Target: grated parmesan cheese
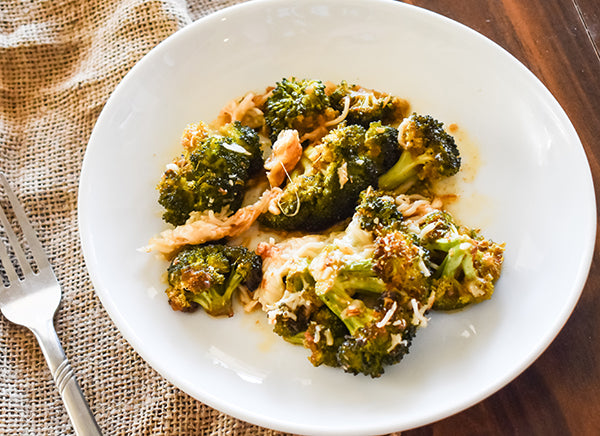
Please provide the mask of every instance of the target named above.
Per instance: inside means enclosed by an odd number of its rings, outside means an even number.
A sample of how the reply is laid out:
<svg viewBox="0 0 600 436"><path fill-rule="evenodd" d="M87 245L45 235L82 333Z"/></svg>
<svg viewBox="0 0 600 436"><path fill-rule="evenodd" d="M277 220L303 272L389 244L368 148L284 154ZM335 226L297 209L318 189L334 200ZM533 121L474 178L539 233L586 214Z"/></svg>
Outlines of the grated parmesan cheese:
<svg viewBox="0 0 600 436"><path fill-rule="evenodd" d="M247 151L244 147L236 143L231 143L225 142L221 145L223 145L223 147L231 151L247 155L251 155L251 153Z"/></svg>
<svg viewBox="0 0 600 436"><path fill-rule="evenodd" d="M396 301L394 301L391 308L387 311L385 315L376 325L379 328L381 328L388 324L390 320L395 312L397 308L397 304Z"/></svg>

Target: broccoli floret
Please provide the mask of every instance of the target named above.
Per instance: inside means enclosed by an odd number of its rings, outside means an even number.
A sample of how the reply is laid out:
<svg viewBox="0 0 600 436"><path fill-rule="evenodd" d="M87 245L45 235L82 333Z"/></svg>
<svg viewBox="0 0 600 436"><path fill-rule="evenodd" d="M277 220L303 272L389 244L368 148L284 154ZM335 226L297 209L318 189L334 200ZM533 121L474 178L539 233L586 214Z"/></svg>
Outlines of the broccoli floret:
<svg viewBox="0 0 600 436"><path fill-rule="evenodd" d="M301 135L317 127L320 123L320 118L331 104L325 90L325 84L319 80L299 79L294 78L288 79L283 78L281 82L277 82L265 105L265 121L270 133L271 140L274 141L282 130L291 129L298 130Z"/></svg>
<svg viewBox="0 0 600 436"><path fill-rule="evenodd" d="M367 275L356 272L352 275L347 273L338 275L335 279L330 287L317 293L319 297L327 306L347 327L352 336L361 328L374 321L379 321L377 312L368 307L362 299L352 297L356 292L375 292L382 293L386 291L386 287L385 283L371 272Z"/></svg>
<svg viewBox="0 0 600 436"><path fill-rule="evenodd" d="M437 310L451 310L460 308L489 299L494 292L495 284L499 277L503 260L504 244L498 244L481 236L478 231L461 226L456 225L449 214L442 212L432 212L421 221L421 243L430 250L432 261L438 264L433 274L432 287L435 297L433 308Z"/></svg>
<svg viewBox="0 0 600 436"><path fill-rule="evenodd" d="M367 133L363 127L356 125L341 125L325 136L319 145L305 149L301 161L290 175L290 180L283 186L283 193L279 201L280 214L267 212L259 217L259 222L269 227L282 230L294 230L317 231L325 229L338 222L349 217L353 214L360 192L369 186L376 183L381 170L378 161L381 149L394 146L387 142L387 130L382 130L378 139L378 127L374 127L370 134L368 142L364 141Z"/></svg>
<svg viewBox="0 0 600 436"><path fill-rule="evenodd" d="M374 254L376 272L390 287L400 290L424 305L431 293L430 282L431 273L428 267L428 251L419 245L415 236L400 230L395 230L378 237L375 242L376 246Z"/></svg>
<svg viewBox="0 0 600 436"><path fill-rule="evenodd" d="M264 165L259 143L258 136L252 129L242 126L238 121L224 126L221 130L195 137L184 155L169 165L158 185L159 195L159 203L166 209L162 217L165 221L174 225L184 224L191 212L209 210L220 212L227 208L232 213L241 206L248 181Z"/></svg>
<svg viewBox="0 0 600 436"><path fill-rule="evenodd" d="M356 215L362 229L378 234L382 234L389 230L398 229L402 227L403 218L402 214L399 210L394 198L380 191L370 188L368 188L360 194L360 200L356 208Z"/></svg>
<svg viewBox="0 0 600 436"><path fill-rule="evenodd" d="M388 171L394 164L398 160L401 153L398 142L398 130L390 126L384 126L381 122L377 121L370 124L365 134L365 141L364 146L365 152L374 162L377 168L378 174L382 174Z"/></svg>
<svg viewBox="0 0 600 436"><path fill-rule="evenodd" d="M411 322L412 313L400 304L401 300L395 292L388 292L381 297L379 307L373 312L376 316L357 331L354 335L347 337L338 349L337 354L338 363L344 371L354 374L364 374L376 378L383 374L386 366L397 364L409 351L409 349L418 327ZM375 321L382 313L384 317L389 311L393 314L385 324Z"/></svg>
<svg viewBox="0 0 600 436"><path fill-rule="evenodd" d="M362 319L363 313L369 320L372 316L364 301L368 301L372 297L376 298L387 290L386 284L377 274L375 270L375 262L370 258L341 263L337 269L334 279L330 277L317 285L315 293L346 326L352 335L363 325L365 320ZM327 256L332 253L334 254L322 264L324 268L330 268L338 257L338 249L331 246L325 249L321 256ZM354 298L356 294L360 294L363 298ZM351 310L347 310L350 306Z"/></svg>
<svg viewBox="0 0 600 436"><path fill-rule="evenodd" d="M338 349L346 339L348 334L348 330L343 322L326 306L322 304L315 312L312 317L304 336L304 340L303 345L312 352L308 359L314 366L324 365L334 367L338 367Z"/></svg>
<svg viewBox="0 0 600 436"><path fill-rule="evenodd" d="M349 107L346 122L353 124L359 124L367 128L371 122L380 121L386 124L397 124L403 119L409 105L406 101L395 96L373 90L364 89L356 85L349 85L344 80L330 96L332 106L339 111L343 113L346 103Z"/></svg>
<svg viewBox="0 0 600 436"><path fill-rule="evenodd" d="M352 255L344 257L344 248L338 248L334 243L324 248L312 262L310 268L313 276L318 278L315 287L315 293L334 315L343 322L349 333L337 348L337 364L346 371L355 374L362 373L376 378L383 373L385 365L397 362L408 350L409 341L412 336L413 317L412 298L403 288L396 288L393 283L385 281L376 264L377 260L369 250L361 251L363 256ZM382 257L379 261L386 262Z"/></svg>
<svg viewBox="0 0 600 436"><path fill-rule="evenodd" d="M219 133L225 137L232 140L236 144L243 146L248 153L249 164L248 173L251 177L257 174L263 167L264 161L259 138L256 132L251 128L242 124L238 121L224 125L219 129Z"/></svg>
<svg viewBox="0 0 600 436"><path fill-rule="evenodd" d="M310 312L306 306L301 306L292 311L285 311L276 315L273 321L273 332L292 344L299 345L304 345L305 338L305 334L310 323Z"/></svg>
<svg viewBox="0 0 600 436"><path fill-rule="evenodd" d="M399 128L400 132L399 140L404 149L399 159L390 170L379 178L379 188L386 190L393 190L406 183L419 181L430 184L442 178L456 174L459 170L461 162L460 156L454 138L443 129L443 124L430 116L413 114L402 122Z"/></svg>
<svg viewBox="0 0 600 436"><path fill-rule="evenodd" d="M408 307L406 297L398 292L391 290L385 290L385 283L381 287L382 292L377 300L377 305L373 308L369 307L362 298L353 298L352 292L356 292L355 285L346 278L343 284L334 279L334 284L323 292L317 294L327 306L346 326L350 333L337 349L337 363L344 371L356 374L360 373L374 377L379 377L384 371L384 366L399 362L408 351L409 346L416 329L412 322L412 313ZM360 277L357 281L362 282L365 277Z"/></svg>
<svg viewBox="0 0 600 436"><path fill-rule="evenodd" d="M285 278L285 290L288 297L278 303L276 308L271 313L273 325L274 323L273 331L287 341L294 344L300 345L304 345L305 333L311 321L311 318L314 312L320 304L314 293L314 280L306 268L290 271Z"/></svg>
<svg viewBox="0 0 600 436"><path fill-rule="evenodd" d="M172 260L167 272L169 286L166 292L171 306L174 310L187 311L195 311L200 305L210 316L233 316L232 300L235 292L243 284L250 292L257 288L261 280L262 274L262 261L260 257L243 246L231 246L219 244L185 246Z"/></svg>
<svg viewBox="0 0 600 436"><path fill-rule="evenodd" d="M280 302L269 312L274 332L290 343L303 346L311 351L309 359L314 366L318 366L322 364L330 366L338 366L336 354L338 348L345 339L348 331L343 322L328 309L314 292L314 280L307 270L291 271L286 277L286 293Z"/></svg>
<svg viewBox="0 0 600 436"><path fill-rule="evenodd" d="M422 247L416 235L408 230L394 198L380 191L369 188L361 193L360 200L356 210L355 217L360 224L361 229L371 232L376 235L373 259L375 264L374 269L378 275L392 288L400 289L421 302L425 302L430 294L429 290L430 264L428 250Z"/></svg>

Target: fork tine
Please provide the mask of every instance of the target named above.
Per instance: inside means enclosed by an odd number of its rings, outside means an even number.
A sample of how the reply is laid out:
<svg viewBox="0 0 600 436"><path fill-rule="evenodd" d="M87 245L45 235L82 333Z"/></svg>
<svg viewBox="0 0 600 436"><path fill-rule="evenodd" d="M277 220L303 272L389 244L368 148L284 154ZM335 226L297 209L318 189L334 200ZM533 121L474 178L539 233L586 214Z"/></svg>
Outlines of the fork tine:
<svg viewBox="0 0 600 436"><path fill-rule="evenodd" d="M24 210L10 186L4 174L0 171L0 181L9 200L18 223L28 244L39 271L50 266L48 259L26 215ZM3 225L11 243L24 274L32 273L31 265L27 259L15 233L7 219L4 211L1 215Z"/></svg>
<svg viewBox="0 0 600 436"><path fill-rule="evenodd" d="M10 283L17 282L19 279L16 271L10 259L9 254L7 248L3 243L0 251L0 261L4 269L6 275ZM12 229L7 227L7 221L6 216L3 209L0 206L0 221L2 222L2 226L6 229L10 229L11 230L7 230L7 233L12 233Z"/></svg>

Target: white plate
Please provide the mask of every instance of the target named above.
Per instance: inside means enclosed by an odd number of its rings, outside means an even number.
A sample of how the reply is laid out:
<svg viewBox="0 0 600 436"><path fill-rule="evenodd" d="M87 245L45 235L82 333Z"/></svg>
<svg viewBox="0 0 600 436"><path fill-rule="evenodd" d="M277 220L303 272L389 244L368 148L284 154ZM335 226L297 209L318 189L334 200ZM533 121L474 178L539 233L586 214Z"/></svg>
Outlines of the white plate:
<svg viewBox="0 0 600 436"><path fill-rule="evenodd" d="M306 0L299 2L275 0L249 2L203 18L164 41L133 68L111 96L94 129L84 161L80 189L80 229L86 262L98 295L122 334L146 361L173 384L204 403L243 420L283 431L312 434L379 434L416 427L449 416L485 398L512 380L537 358L562 327L578 299L590 267L595 233L595 200L590 172L580 141L563 110L541 83L519 61L478 33L441 16L402 3L358 0ZM465 154L466 167L478 160L478 171L470 183L462 183L461 217L469 224L482 226L485 235L507 243L505 269L492 300L454 315L432 313L429 327L419 332L409 356L379 379L348 375L337 369L311 367L304 349L287 344L271 333L260 314L213 320L200 312L185 315L169 309L160 279L165 264L136 250L163 228L155 187L165 164L177 153L180 134L188 123L213 119L228 100L292 75L336 81L345 80L406 97L417 111L430 113L446 123L459 123L471 142L479 148L478 156Z"/></svg>

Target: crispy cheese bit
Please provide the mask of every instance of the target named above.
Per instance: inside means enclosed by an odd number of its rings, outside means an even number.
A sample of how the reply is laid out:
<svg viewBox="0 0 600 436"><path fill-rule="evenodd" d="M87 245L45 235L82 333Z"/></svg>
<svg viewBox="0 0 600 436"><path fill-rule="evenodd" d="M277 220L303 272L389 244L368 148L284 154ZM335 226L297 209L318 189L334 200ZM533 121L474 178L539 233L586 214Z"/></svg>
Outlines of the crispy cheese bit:
<svg viewBox="0 0 600 436"><path fill-rule="evenodd" d="M413 310L413 314L412 324L417 326L426 327L428 322L428 320L424 315L419 307L417 300L413 298L410 302Z"/></svg>
<svg viewBox="0 0 600 436"><path fill-rule="evenodd" d="M343 100L344 100L344 107L342 113L336 118L325 123L324 125L328 127L336 125L344 121L347 116L349 112L350 104L350 97L346 96Z"/></svg>
<svg viewBox="0 0 600 436"><path fill-rule="evenodd" d="M326 345L329 346L333 346L334 342L333 334L332 333L330 329L326 329L324 332L324 335L326 339Z"/></svg>
<svg viewBox="0 0 600 436"><path fill-rule="evenodd" d="M256 220L258 216L267 210L271 202L277 199L282 193L281 189L275 188L265 191L255 203L242 208L229 217L222 214L216 214L212 211L193 212L186 223L173 229L165 230L158 237L150 239L146 252L154 251L167 257L182 246L190 244L199 244L232 236L236 236L247 230Z"/></svg>
<svg viewBox="0 0 600 436"><path fill-rule="evenodd" d="M263 113L257 106L260 101L260 97L251 92L249 92L239 99L232 100L223 107L214 123L216 127L225 125L235 121L239 121L252 128L259 127L262 122L262 117Z"/></svg>
<svg viewBox="0 0 600 436"><path fill-rule="evenodd" d="M240 285L237 292L238 298L245 312L249 313L253 311L259 307L259 302L253 299L251 293L246 286Z"/></svg>
<svg viewBox="0 0 600 436"><path fill-rule="evenodd" d="M408 341L404 340L402 334L398 333L399 334L391 334L391 343L388 349L387 348L387 352L391 352L396 346L401 345L408 346Z"/></svg>
<svg viewBox="0 0 600 436"><path fill-rule="evenodd" d="M413 310L413 318L411 323L416 326L427 327L429 319L425 317L425 313L432 307L435 300L435 294L433 291L430 295L426 304L420 306L416 299L412 298L410 302Z"/></svg>
<svg viewBox="0 0 600 436"><path fill-rule="evenodd" d="M338 176L340 184L340 188L342 188L349 179L347 169L347 162L344 162L338 169Z"/></svg>
<svg viewBox="0 0 600 436"><path fill-rule="evenodd" d="M314 342L317 343L319 342L321 337L320 333L322 328L322 326L317 324L315 327L314 338Z"/></svg>
<svg viewBox="0 0 600 436"><path fill-rule="evenodd" d="M257 245L256 253L263 259L263 278L260 285L254 292L253 297L259 301L264 309L268 311L276 306L285 294L285 278L290 271L297 271L305 269L307 264L307 259L314 257L320 252L326 243L326 238L321 235L309 235L301 237L293 237L278 243L272 242L262 242ZM300 302L294 299L295 304ZM291 304L287 300L285 304Z"/></svg>
<svg viewBox="0 0 600 436"><path fill-rule="evenodd" d="M283 130L279 135L272 148L272 153L266 161L264 166L267 171L267 177L271 186L280 186L284 181L286 176L296 165L300 160L303 151L297 130Z"/></svg>
<svg viewBox="0 0 600 436"><path fill-rule="evenodd" d="M398 209L402 214L404 218L410 220L418 222L426 215L433 211L441 209L443 205L441 200L437 197L430 201L430 200L418 194L406 195L408 194L400 194L395 199Z"/></svg>
<svg viewBox="0 0 600 436"><path fill-rule="evenodd" d="M384 316L376 325L379 328L383 328L384 326L388 324L391 319L397 308L397 304L396 301L394 301L391 308L388 310Z"/></svg>
<svg viewBox="0 0 600 436"><path fill-rule="evenodd" d="M195 146L196 140L202 140L207 136L208 132L208 128L206 124L202 122L187 125L182 134L181 143L182 147L187 151L192 150Z"/></svg>

